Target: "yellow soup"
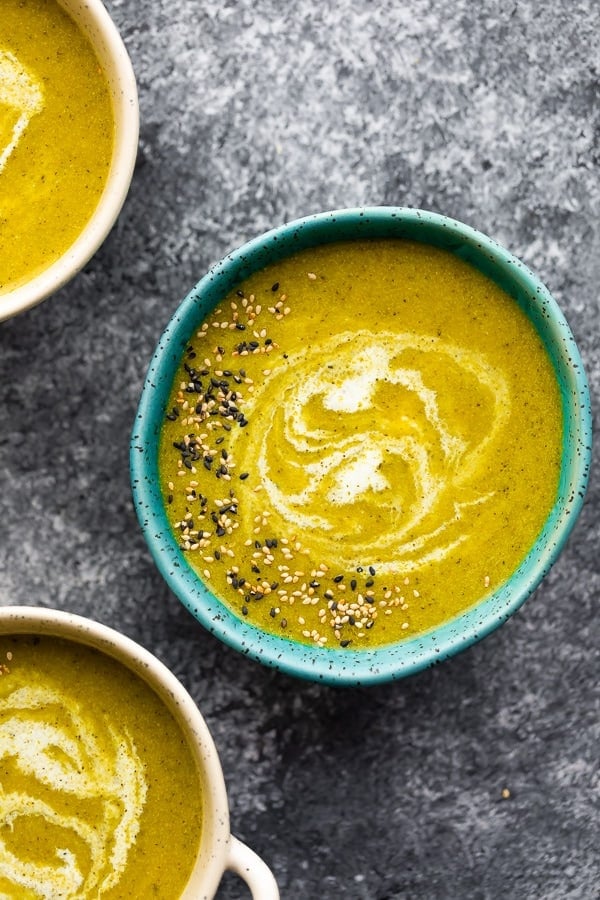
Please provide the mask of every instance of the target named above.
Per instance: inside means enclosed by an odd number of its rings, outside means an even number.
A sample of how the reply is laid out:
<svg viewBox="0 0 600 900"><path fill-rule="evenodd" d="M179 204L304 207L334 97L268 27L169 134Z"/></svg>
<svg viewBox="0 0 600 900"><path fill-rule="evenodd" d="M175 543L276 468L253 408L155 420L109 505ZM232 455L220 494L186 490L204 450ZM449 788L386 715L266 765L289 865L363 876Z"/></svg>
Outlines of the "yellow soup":
<svg viewBox="0 0 600 900"><path fill-rule="evenodd" d="M536 331L522 310L490 280L450 253L418 243L391 240L335 244L308 250L256 273L228 297L191 338L173 387L162 432L160 455L161 486L174 532L191 565L224 602L257 626L300 640L327 646L355 647L383 644L423 632L461 612L505 582L530 549L551 508L557 492L562 423L559 391L552 366Z"/></svg>
<svg viewBox="0 0 600 900"><path fill-rule="evenodd" d="M0 294L20 286L54 262L72 245L95 210L107 179L113 150L114 125L111 99L107 79L88 40L56 0L0 0Z"/></svg>
<svg viewBox="0 0 600 900"><path fill-rule="evenodd" d="M0 641L0 895L32 900L36 898L66 898L115 900L136 897L177 900L189 878L199 846L201 826L201 788L192 753L179 726L157 695L140 679L115 660L82 645L53 637L1 636Z"/></svg>

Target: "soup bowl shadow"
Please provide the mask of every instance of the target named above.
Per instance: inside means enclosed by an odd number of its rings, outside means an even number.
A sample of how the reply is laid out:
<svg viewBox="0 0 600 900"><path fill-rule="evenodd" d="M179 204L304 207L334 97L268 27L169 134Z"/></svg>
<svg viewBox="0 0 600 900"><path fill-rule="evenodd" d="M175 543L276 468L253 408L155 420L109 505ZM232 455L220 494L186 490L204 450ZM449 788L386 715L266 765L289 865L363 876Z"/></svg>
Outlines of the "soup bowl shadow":
<svg viewBox="0 0 600 900"><path fill-rule="evenodd" d="M137 154L139 130L139 106L135 76L129 56L117 28L101 0L59 0L60 4L75 22L90 42L108 80L114 118L114 144L107 180L97 206L75 241L59 258L24 283L0 295L0 321L8 319L37 305L55 293L75 276L99 249L111 230L120 212L129 190Z"/></svg>
<svg viewBox="0 0 600 900"><path fill-rule="evenodd" d="M178 307L160 340L149 366L134 425L130 448L130 463L133 498L139 522L156 565L172 591L199 622L215 636L248 657L298 677L335 685L368 685L402 678L435 664L474 644L504 623L534 591L558 557L576 521L584 499L591 457L591 411L588 385L578 348L563 314L545 286L522 262L488 237L469 226L436 213L408 208L375 207L339 210L309 216L274 229L242 246L215 265L199 282ZM558 492L552 508L533 546L511 576L493 593L455 617L430 631L384 646L367 649L314 647L261 630L246 622L216 598L190 566L169 525L159 483L158 460L159 438L173 380L189 338L207 315L240 282L258 270L306 248L337 241L365 240L375 238L411 239L446 249L490 278L520 305L536 328L553 364L561 395L563 421L562 448Z"/></svg>

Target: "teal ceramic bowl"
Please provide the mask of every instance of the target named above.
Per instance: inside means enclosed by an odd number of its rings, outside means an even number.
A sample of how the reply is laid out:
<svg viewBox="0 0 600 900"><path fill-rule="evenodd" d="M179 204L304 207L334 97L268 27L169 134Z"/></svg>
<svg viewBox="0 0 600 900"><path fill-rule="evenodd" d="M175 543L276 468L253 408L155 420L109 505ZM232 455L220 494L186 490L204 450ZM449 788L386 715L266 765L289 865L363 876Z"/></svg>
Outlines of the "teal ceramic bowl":
<svg viewBox="0 0 600 900"><path fill-rule="evenodd" d="M591 455L591 416L589 392L580 356L571 332L557 304L539 279L520 261L488 237L462 223L431 212L401 208L377 207L334 211L310 216L269 231L228 255L207 273L179 306L158 344L147 373L133 431L130 456L133 497L137 515L153 558L171 590L206 629L238 651L262 663L303 678L338 685L367 685L401 678L446 659L484 637L508 619L532 593L557 558L577 518L585 494ZM377 649L326 648L309 646L262 631L237 617L211 593L191 569L171 532L160 492L157 462L159 435L173 379L188 339L208 313L241 281L267 265L305 248L330 242L372 238L406 238L445 248L492 279L522 307L541 336L551 358L561 390L564 423L562 460L558 495L540 535L521 565L497 591L465 612L427 633Z"/></svg>

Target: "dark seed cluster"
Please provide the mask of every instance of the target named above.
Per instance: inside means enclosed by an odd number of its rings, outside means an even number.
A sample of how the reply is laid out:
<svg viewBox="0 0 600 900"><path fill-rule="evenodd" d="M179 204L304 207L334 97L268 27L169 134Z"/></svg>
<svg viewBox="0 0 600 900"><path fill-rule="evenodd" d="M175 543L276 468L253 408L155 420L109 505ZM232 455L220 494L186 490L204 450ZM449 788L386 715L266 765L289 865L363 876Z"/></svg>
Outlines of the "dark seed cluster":
<svg viewBox="0 0 600 900"><path fill-rule="evenodd" d="M185 515L173 525L183 551L194 555L194 564L208 581L213 577L212 566L221 565L229 589L237 596L241 615L251 616L254 605L266 602L265 612L282 630L288 629L292 613L303 637L323 647L331 636L342 649L360 641L375 624L379 615L391 615L394 609L408 610L405 594L408 578L402 587L382 585L374 565L358 565L354 571L330 573L325 562L307 571L307 551L296 538L269 533L270 510L264 510L254 518L253 534L244 541L247 552L239 563L226 539L240 527L239 510L244 490L251 490L251 472L243 471L238 475L240 495L230 485L223 496L210 500L207 477L231 483L237 467L228 436L234 428L244 428L251 423L244 410L245 394L253 392L254 383L241 359L276 352L278 345L257 322L262 310L252 294L248 298L238 289L228 317L217 309L212 322L204 322L195 342L187 345L183 365L184 379L180 382L175 404L165 413L167 421L177 423L178 437L171 443L177 451L177 475L183 479L186 505ZM223 346L216 344L199 363L200 347L212 331L248 332L248 336L236 343L228 356ZM283 293L267 311L277 322L291 313ZM168 505L173 504L176 483L168 481L166 496ZM279 281L266 290L279 292ZM408 621L400 627L408 629Z"/></svg>

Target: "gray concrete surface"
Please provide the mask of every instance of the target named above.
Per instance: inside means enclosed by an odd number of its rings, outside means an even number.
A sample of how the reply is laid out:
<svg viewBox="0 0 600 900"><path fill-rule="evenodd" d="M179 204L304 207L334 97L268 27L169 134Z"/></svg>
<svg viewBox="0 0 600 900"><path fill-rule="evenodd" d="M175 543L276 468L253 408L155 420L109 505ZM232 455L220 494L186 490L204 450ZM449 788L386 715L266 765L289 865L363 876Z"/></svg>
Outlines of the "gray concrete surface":
<svg viewBox="0 0 600 900"><path fill-rule="evenodd" d="M493 236L534 268L562 306L580 346L597 408L600 390L600 120L599 59L600 9L594 0L523 2L304 0L106 0L129 49L138 78L142 116L138 165L125 209L102 249L76 279L43 305L0 326L0 603L54 606L92 616L135 638L165 661L191 690L215 736L228 785L233 831L271 863L285 900L501 900L586 900L597 896L600 879L598 629L600 488L595 467L582 516L560 560L535 595L507 625L459 657L401 683L361 690L337 690L299 682L246 660L208 635L168 591L152 563L133 513L128 476L128 439L145 370L156 341L178 303L214 260L272 225L319 210L362 204L410 205L447 213ZM225 876L219 900L236 900L249 894L233 875Z"/></svg>

